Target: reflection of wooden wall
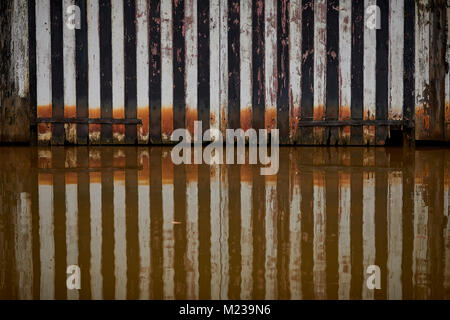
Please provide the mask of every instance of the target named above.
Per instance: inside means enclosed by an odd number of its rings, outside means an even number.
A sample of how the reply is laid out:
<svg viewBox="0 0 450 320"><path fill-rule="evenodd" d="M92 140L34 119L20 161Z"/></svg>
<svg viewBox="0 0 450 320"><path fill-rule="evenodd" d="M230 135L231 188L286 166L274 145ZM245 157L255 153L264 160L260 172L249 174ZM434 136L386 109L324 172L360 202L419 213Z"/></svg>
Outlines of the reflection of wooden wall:
<svg viewBox="0 0 450 320"><path fill-rule="evenodd" d="M192 130L195 119L203 121L203 129L216 128L224 132L226 128L279 128L282 144L384 144L393 130L403 130L411 140L449 140L449 108L448 37L446 32L449 16L445 0L396 0L391 2L372 0L280 0L230 1L222 6L220 1L174 0L146 1L76 0L7 0L1 27L8 31L5 40L14 35L13 49L3 40L2 55L13 67L2 73L2 105L21 105L19 100L4 101L10 90L6 83L14 79L13 83L30 112L31 120L38 116L38 125L32 124L33 140L45 144L149 144L170 143L170 135L177 127ZM80 7L81 30L70 30L65 26L63 12L74 3ZM379 6L379 30L367 29L365 13L367 6ZM20 108L11 111L16 124L5 131L6 136L23 134L17 125L25 122L25 118L14 117ZM17 28L11 17L19 17L18 21L26 21L29 28Z"/></svg>

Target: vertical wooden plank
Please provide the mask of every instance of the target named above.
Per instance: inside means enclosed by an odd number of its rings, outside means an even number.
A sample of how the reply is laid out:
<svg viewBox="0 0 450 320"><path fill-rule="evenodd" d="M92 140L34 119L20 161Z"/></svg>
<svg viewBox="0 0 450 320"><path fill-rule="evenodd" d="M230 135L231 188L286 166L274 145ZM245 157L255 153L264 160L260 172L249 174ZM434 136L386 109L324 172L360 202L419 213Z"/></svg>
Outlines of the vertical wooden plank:
<svg viewBox="0 0 450 320"><path fill-rule="evenodd" d="M239 51L240 63L240 116L240 127L245 131L252 127L252 78L253 80L252 71L252 1L241 0L240 5L240 40L239 45L240 53Z"/></svg>
<svg viewBox="0 0 450 320"><path fill-rule="evenodd" d="M314 101L313 120L318 121L324 120L326 111L325 110L326 97L327 65L327 46L326 48L327 40L327 1L323 0L314 0L314 70L314 79L313 83ZM326 140L325 132L325 128L314 127L313 132L314 132L314 136L313 140L314 144L325 144Z"/></svg>
<svg viewBox="0 0 450 320"><path fill-rule="evenodd" d="M162 201L163 223L163 281L164 285L163 292L163 296L165 300L172 300L175 298L174 283L175 270L174 269L174 254L175 256L174 248L175 244L174 233L174 225L175 221L174 216L174 184L173 165L167 154L164 154L162 161Z"/></svg>
<svg viewBox="0 0 450 320"><path fill-rule="evenodd" d="M314 242L313 246L314 266L313 271L314 293L315 298L319 300L323 300L327 298L326 275L326 225L325 180L324 173L316 171L313 173L314 183L313 208L314 216Z"/></svg>
<svg viewBox="0 0 450 320"><path fill-rule="evenodd" d="M404 33L404 57L403 66L404 70L403 89L404 89L403 96L403 115L405 120L414 120L415 104L415 61L416 63L415 54L415 34L416 24L415 1L411 0L404 0L404 20L403 18L404 25L403 29ZM410 138L414 140L414 137Z"/></svg>
<svg viewBox="0 0 450 320"><path fill-rule="evenodd" d="M310 121L314 119L314 77L315 73L314 68L314 48L315 44L314 37L315 24L314 13L314 0L303 0L302 21L302 69L301 73L302 77L301 96L301 120ZM309 127L304 127L300 129L301 137L301 143L308 145L313 144L313 128Z"/></svg>
<svg viewBox="0 0 450 320"><path fill-rule="evenodd" d="M404 0L395 0L390 2L389 7L389 83L388 114L388 120L403 120L403 95L399 93L404 92L404 84L403 80L404 74L404 59L403 55L404 51L404 18L405 14L404 9Z"/></svg>
<svg viewBox="0 0 450 320"><path fill-rule="evenodd" d="M99 0L99 36L100 52L100 103L101 117L104 118L109 119L113 118L113 90L112 86L113 76L112 64L113 66L112 55L112 5L111 0ZM113 127L109 124L103 124L101 127L101 133L100 138L102 144L111 144L113 141ZM94 31L92 31L93 38L89 40L94 40ZM116 38L113 39L117 42ZM94 24L92 27L95 28Z"/></svg>
<svg viewBox="0 0 450 320"><path fill-rule="evenodd" d="M198 223L199 227L199 281L199 299L211 299L211 211L210 174L210 166L205 164L200 166L199 165L198 178L198 191L199 217ZM207 52L209 58L209 49ZM209 27L209 21L207 21L208 25ZM208 75L209 73L209 67L208 69ZM208 118L209 116L209 110L208 112Z"/></svg>
<svg viewBox="0 0 450 320"><path fill-rule="evenodd" d="M37 116L37 55L36 51L37 49L36 36L37 32L36 23L36 5L35 0L27 0L28 8L28 44L29 82L30 112L30 120L36 120ZM35 145L37 142L37 127L35 123L30 123L30 140L32 145Z"/></svg>
<svg viewBox="0 0 450 320"><path fill-rule="evenodd" d="M445 77L445 121L445 137L447 141L450 140L450 70L447 69L447 73ZM447 10L446 14L447 18L446 25L447 35L446 33L447 38L446 59L447 63L450 63L450 6L447 6Z"/></svg>
<svg viewBox="0 0 450 320"><path fill-rule="evenodd" d="M339 300L350 300L351 278L351 237L350 230L351 200L350 178L350 174L343 172L339 172L339 222L338 231L339 235L338 242L338 253L339 273L338 296Z"/></svg>
<svg viewBox="0 0 450 320"><path fill-rule="evenodd" d="M173 38L173 81L173 129L183 128L184 130L186 123L185 78L186 47L185 38L186 27L185 12L185 0L172 0L172 5L173 13L172 11L173 22L172 26Z"/></svg>
<svg viewBox="0 0 450 320"><path fill-rule="evenodd" d="M269 130L277 128L277 90L278 92L277 59L277 1L273 0L266 0L264 3L264 47L265 45L264 54L265 54L264 59L265 64L264 68L265 102L265 128Z"/></svg>
<svg viewBox="0 0 450 320"><path fill-rule="evenodd" d="M121 171L114 171L114 213L114 262L115 286L115 300L125 300L127 297L127 242L126 233L126 218L125 195L126 191L125 184L125 172Z"/></svg>
<svg viewBox="0 0 450 320"><path fill-rule="evenodd" d="M48 118L52 117L52 78L51 49L51 29L50 0L45 0L43 1L36 1L35 13L36 29L36 39L40 39L36 43L36 60L37 108L37 118ZM38 124L38 142L41 144L46 144L50 143L52 132L51 124Z"/></svg>
<svg viewBox="0 0 450 320"><path fill-rule="evenodd" d="M173 33L172 29L173 25L172 8L172 0L161 0L161 60L161 134L162 142L169 142L173 129L173 105L174 101L173 92L174 83L173 62Z"/></svg>
<svg viewBox="0 0 450 320"><path fill-rule="evenodd" d="M228 13L226 22L228 27L227 32L228 49L227 47L228 66L227 66L229 75L228 80L228 95L227 99L228 109L227 113L228 123L227 128L236 129L240 128L240 81L240 24L240 0L228 0L227 7Z"/></svg>
<svg viewBox="0 0 450 320"><path fill-rule="evenodd" d="M214 165L210 167L210 180L211 206L210 210L211 214L211 258L211 299L217 300L221 298L221 294L220 290L222 285L221 272L220 249L220 230L221 226L220 215L220 180L219 165Z"/></svg>
<svg viewBox="0 0 450 320"><path fill-rule="evenodd" d="M75 100L76 104L76 115L80 118L89 118L89 64L88 23L88 4L86 0L75 0L75 4L80 8L80 29L75 30L75 61L76 85L75 83L76 96ZM82 145L88 144L88 134L89 126L86 124L76 124L76 140L77 144ZM93 1L89 1L90 4Z"/></svg>
<svg viewBox="0 0 450 320"><path fill-rule="evenodd" d="M136 0L129 0L124 2L123 14L124 26L124 91L125 89L124 97L125 119L137 119L137 38L137 11ZM125 127L125 144L137 144L137 125L126 124Z"/></svg>
<svg viewBox="0 0 450 320"><path fill-rule="evenodd" d="M90 265L91 267L90 272L91 284L92 300L99 300L103 299L103 292L102 259L102 186L101 182L102 178L101 173L97 172L91 172L89 177L90 187L90 220L91 240L90 244L91 258Z"/></svg>
<svg viewBox="0 0 450 320"><path fill-rule="evenodd" d="M388 294L387 298L390 300L398 300L402 299L402 283L401 279L402 271L402 246L403 236L402 232L403 228L402 213L402 200L403 196L402 189L402 176L401 172L396 171L388 173L388 259L387 265L388 277Z"/></svg>
<svg viewBox="0 0 450 320"><path fill-rule="evenodd" d="M38 178L39 188L39 225L40 247L40 268L41 272L40 277L40 300L51 300L55 298L55 251L54 228L53 192L53 176L46 174L39 174Z"/></svg>
<svg viewBox="0 0 450 320"><path fill-rule="evenodd" d="M290 0L289 15L290 22L289 29L289 108L289 131L290 143L293 144L299 141L299 134L298 123L301 117L301 98L302 94L301 90L302 86L302 0Z"/></svg>
<svg viewBox="0 0 450 320"><path fill-rule="evenodd" d="M245 300L250 300L252 296L252 292L253 280L252 275L253 253L252 203L252 190L253 184L250 165L242 165L240 168L240 202L241 224L241 233L240 238L242 271L241 269L241 292L240 299Z"/></svg>
<svg viewBox="0 0 450 320"><path fill-rule="evenodd" d="M102 103L101 98L102 93L101 88L101 77L104 79L101 74L100 55L100 38L99 31L100 33L99 20L99 0L93 0L88 2L87 13L87 31L88 43L87 47L88 53L88 86L89 84L88 92L89 118L101 118L101 113L100 108ZM100 140L101 126L94 124L89 126L89 144L99 144ZM101 39L105 39L103 35ZM102 57L102 64L104 61Z"/></svg>
<svg viewBox="0 0 450 320"><path fill-rule="evenodd" d="M79 266L78 231L78 178L76 173L67 172L65 177L66 185L66 236L67 258L66 264L69 266L74 265ZM67 290L67 298L70 300L79 300L79 292L76 290Z"/></svg>
<svg viewBox="0 0 450 320"><path fill-rule="evenodd" d="M326 218L325 225L326 266L326 285L327 299L335 300L338 299L339 267L339 258L338 253L339 249L338 244L339 220L339 205L340 201L339 194L339 176L337 172L327 172L325 179L325 214Z"/></svg>
<svg viewBox="0 0 450 320"><path fill-rule="evenodd" d="M416 162L414 185L414 235L413 258L413 275L414 299L425 300L429 298L431 293L430 282L430 266L429 262L430 258L429 245L428 241L429 237L429 209L425 201L426 198L425 179L430 172L424 170L423 166L418 166ZM417 160L421 155L420 151L415 154Z"/></svg>
<svg viewBox="0 0 450 320"><path fill-rule="evenodd" d="M173 183L174 189L174 208L174 236L175 240L174 257L174 268L175 272L174 276L175 280L174 284L175 292L175 299L178 300L186 299L187 289L186 277L188 268L186 264L187 248L186 243L187 245L186 223L187 219L186 205L187 201L186 196L186 171L184 166L174 166L173 175L175 178Z"/></svg>
<svg viewBox="0 0 450 320"><path fill-rule="evenodd" d="M15 250L16 272L18 291L18 298L21 300L29 300L33 299L33 281L35 274L33 268L33 258L32 227L31 197L29 193L25 192L22 192L17 195L17 211L15 215Z"/></svg>
<svg viewBox="0 0 450 320"><path fill-rule="evenodd" d="M277 266L278 246L277 242L278 240L277 216L278 208L277 196L276 179L271 176L265 176L265 228L265 236L266 240L265 247L265 300L274 300L278 298L277 273Z"/></svg>
<svg viewBox="0 0 450 320"><path fill-rule="evenodd" d="M197 61L198 73L198 87L197 91L198 95L197 99L198 109L198 120L202 122L203 132L209 129L210 121L210 46L210 1L205 1L197 4L197 11L198 9L197 17L198 39L197 37L198 45Z"/></svg>
<svg viewBox="0 0 450 320"><path fill-rule="evenodd" d="M366 299L362 290L366 287L364 281L364 270L366 254L370 252L366 249L367 242L363 239L368 239L370 244L373 239L365 237L367 231L363 228L371 223L373 229L373 217L371 221L366 223L365 211L366 213L368 211L364 209L365 182L366 178L362 172L352 171L351 174L350 186L351 190L350 199L351 208L350 229L351 259L352 263L351 274L351 278L350 299ZM360 150L355 149L354 151L350 151L350 165L362 165Z"/></svg>
<svg viewBox="0 0 450 320"><path fill-rule="evenodd" d="M220 292L220 298L225 300L229 299L229 280L230 276L229 271L230 267L229 250L229 194L228 167L224 165L219 166L219 177L220 185L219 189L220 199L219 211L220 219L220 231L219 235L220 247L220 265L221 279L219 288Z"/></svg>
<svg viewBox="0 0 450 320"><path fill-rule="evenodd" d="M156 0L149 3L149 28L147 36L149 37L149 105L150 118L149 122L150 138L150 142L156 144L162 142L161 136L162 122L162 95L163 91L162 80L162 43L162 23L163 17L161 14L161 10L162 4L160 0ZM171 49L170 52L166 59L171 57Z"/></svg>
<svg viewBox="0 0 450 320"><path fill-rule="evenodd" d="M163 229L164 220L162 186L163 186L162 169L162 155L161 148L157 147L149 148L150 152L150 196L151 200L150 205L150 217L151 221L150 230L151 241L150 239L151 265L150 283L151 287L150 295L152 299L161 299L165 298L164 291L165 284L170 285L171 280L168 277L169 283L166 282L165 271L164 270L165 262L164 258L167 255L163 245L166 238ZM170 268L171 264L167 264ZM173 295L173 289L171 294Z"/></svg>
<svg viewBox="0 0 450 320"><path fill-rule="evenodd" d="M363 57L364 75L363 81L364 85L363 104L364 105L363 120L375 120L376 116L376 109L377 93L376 89L377 77L376 69L377 63L377 30L367 27L365 21L362 26L364 31L363 39L364 47L364 59ZM363 131L364 136L363 141L364 145L375 145L375 126L364 126ZM375 0L365 0L365 4L364 8L368 8L370 6L375 6L378 2ZM386 30L381 32L387 32Z"/></svg>
<svg viewBox="0 0 450 320"><path fill-rule="evenodd" d="M371 172L364 173L363 188L363 254L364 258L363 267L363 271L367 270L368 266L373 265L375 262L375 191L375 173ZM363 284L363 299L370 300L374 298L374 291L369 289L366 285Z"/></svg>
<svg viewBox="0 0 450 320"><path fill-rule="evenodd" d="M366 87L365 82L368 75L365 70L368 53L366 53L365 38L368 31L365 25L365 10L367 2L364 0L355 0L351 2L351 33L352 37L351 52L351 74L352 78L351 85L351 94L350 101L351 105L350 110L352 120L361 120L366 119L366 101L365 94L373 95L370 91L366 93ZM362 144L367 140L363 138L365 129L361 126L354 126L350 128L350 143L354 145L360 145ZM344 42L342 43L341 50L345 50ZM341 61L341 68L345 67L345 63ZM343 51L340 58L347 56ZM344 37L345 32L340 34ZM341 76L345 75L343 74L341 69ZM372 41L369 37L368 41Z"/></svg>
<svg viewBox="0 0 450 320"><path fill-rule="evenodd" d="M228 229L229 236L228 240L229 260L229 271L228 298L231 300L240 299L241 295L241 283L242 285L241 276L242 272L241 249L241 223L242 217L241 210L241 196L240 165L230 165L228 168L228 176L227 178L229 183L228 188L229 230Z"/></svg>
<svg viewBox="0 0 450 320"><path fill-rule="evenodd" d="M220 0L211 0L210 5L210 42L209 46L210 57L209 55L210 63L210 129L219 129L220 125L220 63L221 56L219 50L221 37L220 32Z"/></svg>
<svg viewBox="0 0 450 320"><path fill-rule="evenodd" d="M325 104L326 120L338 120L340 111L339 104L339 96L340 70L339 66L340 58L340 36L340 3L336 0L328 0L326 5L327 9L326 18L326 55ZM329 144L334 145L339 142L339 132L338 128L328 128L326 135ZM351 60L351 56L346 58Z"/></svg>
<svg viewBox="0 0 450 320"><path fill-rule="evenodd" d="M111 23L112 45L111 49L112 59L112 99L113 119L121 119L125 118L125 45L124 22L124 1L117 1L111 0ZM113 142L116 144L123 144L125 141L125 129L124 125L113 125Z"/></svg>
<svg viewBox="0 0 450 320"><path fill-rule="evenodd" d="M387 1L377 0L377 5L380 9L380 29L376 29L376 99L376 120L388 120L389 96L389 41L390 37L389 26L389 4ZM376 145L384 145L389 133L389 127L378 125L375 130L376 136Z"/></svg>
<svg viewBox="0 0 450 320"><path fill-rule="evenodd" d="M338 106L339 110L338 119L342 121L349 120L351 119L351 109L352 77L352 23L351 19L352 15L352 0L345 0L339 2L338 33L338 66L337 74L338 88L337 92L338 98ZM342 145L348 145L351 141L351 127L342 127L338 133L338 142ZM329 65L327 69L331 69ZM329 94L327 92L327 99Z"/></svg>
<svg viewBox="0 0 450 320"><path fill-rule="evenodd" d="M289 227L290 232L289 239L290 248L289 257L289 269L290 291L290 298L294 300L298 300L302 299L302 284L301 280L302 270L302 250L301 246L302 242L302 216L301 206L302 202L301 187L301 180L298 171L298 167L297 163L298 159L295 149L290 155L290 190L289 197L290 205L289 210L290 214Z"/></svg>
<svg viewBox="0 0 450 320"><path fill-rule="evenodd" d="M186 98L185 96L186 109L185 128L188 129L192 136L194 136L194 122L198 120L198 7L197 1L191 0L185 0L185 48L186 52L185 63L185 68Z"/></svg>
<svg viewBox="0 0 450 320"><path fill-rule="evenodd" d="M63 0L63 33L63 61L64 93L64 118L76 118L77 114L76 105L76 46L75 30L72 30L65 25L71 17L67 13L71 6L75 4L75 0ZM77 128L76 124L65 124L65 141L72 144L77 144Z"/></svg>
<svg viewBox="0 0 450 320"><path fill-rule="evenodd" d="M50 5L51 25L51 65L52 105L52 118L55 120L64 120L64 57L63 53L64 49L63 25L63 0L57 0L55 1L51 1ZM59 145L64 144L64 125L60 123L55 123L52 127L52 138L51 140L52 144ZM74 82L72 78L70 82Z"/></svg>
<svg viewBox="0 0 450 320"><path fill-rule="evenodd" d="M186 258L188 266L186 273L187 293L187 299L191 300L195 300L199 298L199 227L198 220L199 216L198 197L198 167L195 165L186 166L186 204L187 218L186 222L187 244L186 243L187 249Z"/></svg>
<svg viewBox="0 0 450 320"><path fill-rule="evenodd" d="M289 124L289 107L290 103L289 98L289 92L290 70L289 53L290 49L289 44L289 36L290 32L289 28L291 23L290 16L290 0L284 0L282 1L275 1L277 5L277 67L278 71L277 76L277 103L276 101L277 109L277 121L280 132L280 141L284 144L290 142L289 133L290 135Z"/></svg>
<svg viewBox="0 0 450 320"><path fill-rule="evenodd" d="M264 26L264 0L252 0L252 71L253 75L252 80L252 122L253 126L256 130L265 128L265 48L264 35L265 31Z"/></svg>
<svg viewBox="0 0 450 320"><path fill-rule="evenodd" d="M137 148L122 149L122 152L125 153L125 161L124 165L125 169L125 207L126 223L125 228L126 240L127 270L125 277L127 278L126 295L126 300L135 300L139 299L139 292L141 281L139 277L140 270L139 263L137 260L140 256L139 243L139 191L138 170L136 170L138 163L138 157Z"/></svg>
<svg viewBox="0 0 450 320"><path fill-rule="evenodd" d="M142 120L142 125L138 125L137 130L138 144L149 144L149 122L150 118L149 105L149 97L150 61L149 57L151 53L149 50L149 42L151 42L153 37L158 35L150 33L151 13L149 12L150 4L145 0L137 0L136 5L136 66L137 112L137 117Z"/></svg>
<svg viewBox="0 0 450 320"><path fill-rule="evenodd" d="M139 279L139 299L144 300L150 299L150 286L151 278L150 280L151 265L150 232L151 228L150 205L151 201L150 190L150 162L148 150L140 149L138 155L138 164L142 166L142 170L138 172L138 227L139 249L140 260Z"/></svg>
<svg viewBox="0 0 450 320"><path fill-rule="evenodd" d="M220 86L219 103L220 107L219 114L220 118L219 123L219 128L225 138L226 134L226 130L228 127L228 81L229 77L228 62L228 23L227 25L228 17L228 6L225 4L220 4L220 22L219 26L220 40L218 49L220 53L220 72L219 74Z"/></svg>

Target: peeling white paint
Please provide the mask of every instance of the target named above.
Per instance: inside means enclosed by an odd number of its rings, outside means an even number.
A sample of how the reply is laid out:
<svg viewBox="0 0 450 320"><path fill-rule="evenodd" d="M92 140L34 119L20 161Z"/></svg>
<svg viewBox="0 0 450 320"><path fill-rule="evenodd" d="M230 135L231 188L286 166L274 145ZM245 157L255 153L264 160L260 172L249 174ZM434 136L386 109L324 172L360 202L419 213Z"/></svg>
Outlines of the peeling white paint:
<svg viewBox="0 0 450 320"><path fill-rule="evenodd" d="M390 0L389 29L389 81L388 116L389 120L403 120L403 86L404 68L403 64L404 46L404 0Z"/></svg>

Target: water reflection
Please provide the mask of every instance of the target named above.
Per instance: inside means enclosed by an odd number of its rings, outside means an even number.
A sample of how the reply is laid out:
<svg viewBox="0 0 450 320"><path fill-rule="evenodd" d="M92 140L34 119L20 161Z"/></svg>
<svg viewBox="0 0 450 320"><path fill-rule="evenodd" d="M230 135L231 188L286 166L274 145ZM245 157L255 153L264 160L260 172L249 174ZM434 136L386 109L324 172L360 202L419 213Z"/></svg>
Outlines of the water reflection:
<svg viewBox="0 0 450 320"><path fill-rule="evenodd" d="M169 148L101 147L79 148L1 148L0 160L0 298L5 299L415 299L450 298L450 223L449 219L450 149L284 148L280 149L280 172L274 177L261 176L258 165L197 165L173 166ZM81 291L68 290L66 286L66 267L77 264L81 269ZM375 264L381 267L381 290L371 290L366 287L367 267Z"/></svg>

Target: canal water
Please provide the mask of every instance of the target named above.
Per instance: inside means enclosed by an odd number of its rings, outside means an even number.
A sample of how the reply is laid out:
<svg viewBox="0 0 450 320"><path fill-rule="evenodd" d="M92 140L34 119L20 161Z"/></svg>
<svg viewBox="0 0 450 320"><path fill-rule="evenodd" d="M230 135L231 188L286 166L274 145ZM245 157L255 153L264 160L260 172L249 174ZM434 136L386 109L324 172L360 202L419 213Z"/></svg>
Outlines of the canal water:
<svg viewBox="0 0 450 320"><path fill-rule="evenodd" d="M318 147L280 148L279 171L276 176L261 176L259 165L173 165L168 147L106 147L50 148L2 147L0 154L0 299L408 299L450 299L450 149L428 148L322 148ZM67 266L79 266L81 281L81 290L67 289ZM369 284L379 277L379 289L373 289ZM376 265L380 272L366 272Z"/></svg>

